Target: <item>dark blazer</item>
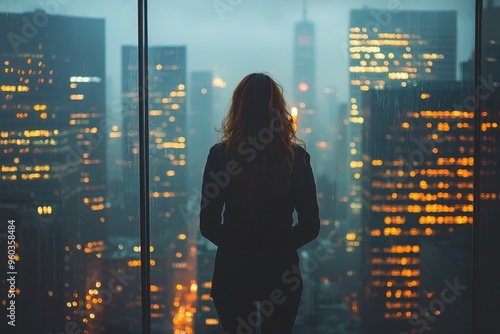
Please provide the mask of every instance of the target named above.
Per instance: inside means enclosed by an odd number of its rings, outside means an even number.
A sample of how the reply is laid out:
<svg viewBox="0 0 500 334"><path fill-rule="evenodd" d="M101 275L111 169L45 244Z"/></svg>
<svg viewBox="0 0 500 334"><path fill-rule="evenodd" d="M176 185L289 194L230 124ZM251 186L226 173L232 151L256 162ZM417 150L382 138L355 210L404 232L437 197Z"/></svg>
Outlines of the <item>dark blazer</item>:
<svg viewBox="0 0 500 334"><path fill-rule="evenodd" d="M202 188L202 195L200 217L200 229L203 236L218 246L213 275L211 297L216 298L234 294L247 295L252 298L268 294L273 289L285 285L303 288L298 263L297 249L316 238L320 227L319 212L316 195L316 187L310 163L310 155L301 147L295 144L295 157L291 175L291 190L285 194L277 195L257 187L255 191L250 191L244 181L245 169L249 167L227 158L224 144L216 144L210 150L204 172ZM298 224L292 226L294 208L298 215Z"/></svg>

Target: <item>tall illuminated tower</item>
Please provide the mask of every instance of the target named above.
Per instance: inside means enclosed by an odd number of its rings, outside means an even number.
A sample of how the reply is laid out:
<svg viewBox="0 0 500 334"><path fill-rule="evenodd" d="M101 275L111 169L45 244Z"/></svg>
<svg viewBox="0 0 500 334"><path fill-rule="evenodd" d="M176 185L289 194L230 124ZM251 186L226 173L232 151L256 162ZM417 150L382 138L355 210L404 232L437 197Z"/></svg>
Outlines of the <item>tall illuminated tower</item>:
<svg viewBox="0 0 500 334"><path fill-rule="evenodd" d="M295 24L294 43L294 61L293 84L293 99L294 105L298 108L299 122L299 137L303 139L312 146L313 142L312 137L313 125L314 117L316 113L316 94L315 71L315 45L314 24L307 19L307 0L303 0L303 6L302 21Z"/></svg>
<svg viewBox="0 0 500 334"><path fill-rule="evenodd" d="M186 47L166 47L150 47L149 52L149 88L150 154L151 192L150 197L154 204L155 210L152 225L162 236L169 230L175 230L182 226L182 216L178 216L177 206L184 201L186 194L186 134L187 130L186 103ZM127 142L124 146L126 150L125 155L131 160L129 165L136 165L138 161L138 154L139 150L136 101L137 97L137 57L137 51L135 47L123 46L122 51L122 63L123 73L122 89L125 99L124 138Z"/></svg>
<svg viewBox="0 0 500 334"><path fill-rule="evenodd" d="M186 105L187 94L186 81L186 48L182 46L157 46L149 48L149 62L148 75L149 85L148 96L149 100L150 190L152 243L151 268L152 284L159 288L152 290L153 318L158 327L154 332L172 324L171 315L172 301L181 291L176 291L176 284L185 285L185 277L179 278L178 273L186 271L186 261L188 250L186 237L188 224L182 210L185 206L187 174L186 151L187 122ZM125 156L130 160L124 173L125 176L138 171L138 157L139 149L137 100L138 96L137 82L137 47L122 46L122 90L124 98L124 140ZM138 198L139 185L132 183L126 186L131 198ZM139 223L139 210L136 215L130 223ZM138 182L137 176L129 178Z"/></svg>
<svg viewBox="0 0 500 334"><path fill-rule="evenodd" d="M413 327L419 329L426 314L420 314L420 307L430 309L431 317L439 316L438 320L426 321L429 328L451 331L455 333L467 333L471 331L468 319L453 316L459 314L469 314L470 291L459 290L454 304L446 303L446 313L433 299L441 298L440 291L457 281L461 285L470 286L473 209L473 113L460 106L460 101L471 92L458 83L451 82L444 85L427 84L408 88L390 88L372 91L364 102L363 171L363 276L362 311L366 329L377 328L377 332L391 333L410 332Z"/></svg>
<svg viewBox="0 0 500 334"><path fill-rule="evenodd" d="M348 148L350 152L348 180L349 185L347 194L339 194L349 198L349 223L359 227L361 216L361 169L362 163L361 132L363 121L362 93L371 90L412 87L422 82L445 81L456 81L456 65L457 32L456 12L452 11L433 12L429 11L403 11L386 16L379 10L367 8L351 11L349 32L350 112L346 121L348 128Z"/></svg>
<svg viewBox="0 0 500 334"><path fill-rule="evenodd" d="M83 327L82 319L73 313L75 305L84 300L88 282L87 267L90 259L99 259L103 246L103 228L106 222L105 209L106 183L105 150L106 144L104 71L104 20L50 15L42 11L28 13L0 13L0 114L2 119L0 129L0 185L1 189L0 204L2 215L16 218L19 261L19 318L31 320L18 323L22 332L46 332L63 330L65 322L73 320ZM37 23L36 32L25 38L27 21ZM55 310L43 317L43 309Z"/></svg>

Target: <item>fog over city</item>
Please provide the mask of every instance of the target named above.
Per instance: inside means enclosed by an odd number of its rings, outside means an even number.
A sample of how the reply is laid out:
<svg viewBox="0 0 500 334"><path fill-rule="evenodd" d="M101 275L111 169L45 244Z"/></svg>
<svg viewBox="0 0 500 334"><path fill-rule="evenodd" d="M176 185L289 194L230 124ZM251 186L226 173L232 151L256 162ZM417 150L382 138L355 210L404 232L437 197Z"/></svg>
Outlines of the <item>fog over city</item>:
<svg viewBox="0 0 500 334"><path fill-rule="evenodd" d="M149 28L149 46L186 46L187 58L187 88L190 86L190 72L195 71L211 71L214 77L220 77L225 83L225 88L219 89L215 98L211 124L205 128L212 133L212 142L216 143L218 136L213 127L219 128L228 106L232 92L238 83L246 74L254 72L268 72L283 86L286 100L291 104L292 94L294 44L294 25L303 19L303 0L241 0L235 1L199 0L183 1L157 0L148 2ZM318 122L329 123L333 116L326 113L328 98L323 92L325 88L333 88L336 93L336 103L349 102L349 49L348 45L349 13L351 9L373 8L373 23L383 26L391 23L392 16L403 10L457 10L457 64L470 59L474 45L473 40L474 4L466 0L449 1L415 0L375 0L369 1L307 0L307 20L315 25L315 62L317 117ZM119 125L123 122L123 111L120 105L121 98L121 49L123 45L137 45L137 11L136 0L90 0L85 2L68 0L50 1L23 0L19 1L1 1L0 11L25 12L42 9L51 14L105 19L105 56L107 119ZM111 149L111 155L122 151ZM457 79L461 73L457 66Z"/></svg>
<svg viewBox="0 0 500 334"><path fill-rule="evenodd" d="M242 77L251 72L267 71L284 86L286 98L290 96L293 73L293 34L294 24L302 20L302 0L251 0L232 1L233 5L222 6L227 1L199 0L181 1L158 0L149 2L149 45L154 46L174 46L185 45L187 49L187 71L209 70L226 81L225 97L229 99L231 92ZM316 68L316 81L319 108L323 102L319 93L326 87L335 87L339 101L348 101L348 39L349 11L367 6L374 9L374 21L383 25L394 14L402 10L457 10L458 31L457 64L470 58L473 47L474 4L466 0L449 1L415 0L374 0L368 1L308 0L307 19L315 24ZM120 55L121 45L137 45L137 28L136 1L124 0L54 1L58 6L47 5L47 1L24 0L20 1L2 1L0 11L10 11L25 12L41 8L52 14L106 18L106 67L108 82L113 82L107 87L107 101L115 99L121 94L117 79L120 75ZM217 110L221 115L225 111Z"/></svg>

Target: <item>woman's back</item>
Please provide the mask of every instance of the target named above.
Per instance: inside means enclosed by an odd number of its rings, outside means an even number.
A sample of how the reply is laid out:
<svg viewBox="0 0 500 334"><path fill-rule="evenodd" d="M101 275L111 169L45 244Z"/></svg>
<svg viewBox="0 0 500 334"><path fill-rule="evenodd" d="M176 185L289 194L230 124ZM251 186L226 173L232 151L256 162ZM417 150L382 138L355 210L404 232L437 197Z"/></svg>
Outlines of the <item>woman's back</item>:
<svg viewBox="0 0 500 334"><path fill-rule="evenodd" d="M211 183L219 185L218 196L204 203L201 214L201 230L203 235L212 240L211 236L218 235L213 240L218 245L216 269L213 278L212 295L222 295L241 290L243 286L247 292L259 293L263 290L272 290L272 286L266 286L265 281L274 282L279 281L285 271L298 263L296 249L316 237L319 227L319 220L315 194L315 186L307 152L301 146L294 146L296 154L289 180L289 186L286 190L272 189L259 182L253 183L254 178L264 180L266 175L259 175L260 171L249 171L252 167L246 165L247 170L234 160L229 160L223 144L216 144L211 149L205 170L204 187ZM298 207L299 225L293 226L293 211ZM227 165L240 167L228 170ZM221 221L221 206L222 202L224 207ZM260 286L251 286L258 281Z"/></svg>
<svg viewBox="0 0 500 334"><path fill-rule="evenodd" d="M229 333L236 333L237 317L244 317L252 308L252 301L263 301L278 290L289 298L279 307L280 311L267 320L268 328L261 333L275 333L278 327L280 333L289 333L293 325L302 289L297 249L318 236L320 226L316 196L316 189L309 156L303 147L293 144L296 139L291 115L287 111L280 87L265 74L251 74L243 79L234 92L230 111L223 123L223 137L221 143L214 145L209 153L203 176L200 227L202 235L218 246L212 282L211 296L214 300L225 331ZM293 225L293 211L298 213L298 223Z"/></svg>

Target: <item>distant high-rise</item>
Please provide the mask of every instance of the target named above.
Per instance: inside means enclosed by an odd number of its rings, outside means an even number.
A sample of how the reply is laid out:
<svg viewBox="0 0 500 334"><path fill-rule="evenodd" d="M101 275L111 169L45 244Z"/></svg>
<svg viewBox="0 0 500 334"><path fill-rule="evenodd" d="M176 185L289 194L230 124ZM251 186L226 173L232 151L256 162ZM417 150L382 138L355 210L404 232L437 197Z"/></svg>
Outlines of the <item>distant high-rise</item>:
<svg viewBox="0 0 500 334"><path fill-rule="evenodd" d="M175 289L177 284L185 283L175 278L179 271L186 271L188 251L186 236L188 224L184 212L187 190L187 165L186 150L187 124L186 101L187 97L186 76L186 48L182 46L158 46L149 48L148 86L149 112L150 178L151 228L152 233L151 240L152 248L151 261L151 283L157 287L156 291L152 291L152 303L159 306L152 309L152 316L155 326L155 333L171 323L174 295L181 292ZM137 47L122 46L122 90L124 98L124 155L129 162L124 173L126 179L139 181L135 174L138 170L139 139L138 134L138 112L137 108L138 88ZM126 186L130 198L139 198L139 184L132 182ZM139 224L139 211L137 215L125 223ZM132 173L131 178L126 176Z"/></svg>
<svg viewBox="0 0 500 334"><path fill-rule="evenodd" d="M89 260L101 258L103 247L103 227L106 222L105 207L106 185L105 151L106 141L104 70L104 20L50 15L42 11L27 13L0 13L0 64L2 74L0 78L0 114L2 119L0 129L0 188L0 209L2 218L15 218L19 259L18 265L18 319L30 319L17 322L21 332L62 332L67 321L74 321L83 328L94 323L91 318L86 325L76 311L76 305L84 302L89 282L86 269ZM27 37L28 22L36 24ZM42 312L46 309L54 310L49 313ZM3 304L7 301L2 295Z"/></svg>
<svg viewBox="0 0 500 334"><path fill-rule="evenodd" d="M182 217L178 211L178 205L184 202L186 195L186 137L187 133L186 98L186 47L166 47L150 47L149 52L149 66L148 70L149 88L148 92L149 102L150 152L150 174L151 178L150 191L150 197L156 213L152 216L152 228L158 231L162 236L168 231L176 231L182 224ZM139 145L137 121L138 117L137 104L138 93L137 84L137 47L123 46L122 51L122 91L125 97L124 125L125 155L130 161L130 167L138 164Z"/></svg>
<svg viewBox="0 0 500 334"><path fill-rule="evenodd" d="M474 148L473 135L473 113L459 106L464 97L471 93L462 84L451 82L444 85L427 84L406 88L392 88L372 91L364 102L363 171L363 262L362 269L363 291L361 309L366 329L377 328L376 333L398 333L420 327L427 314L420 309L430 309L431 317L440 316L424 327L465 334L471 332L469 319L456 314L470 314L471 290L464 291L463 286L470 287L472 263L473 181ZM452 292L442 292L452 284L459 284L461 290L455 293L456 300L453 304L447 303L445 311L439 308L443 302L435 302L435 298L452 298Z"/></svg>
<svg viewBox="0 0 500 334"><path fill-rule="evenodd" d="M302 21L295 24L294 47L294 84L293 89L295 101L297 103L304 103L308 109L315 106L315 47L314 24L307 19L307 4L305 0L304 2Z"/></svg>
<svg viewBox="0 0 500 334"><path fill-rule="evenodd" d="M298 109L299 121L299 137L305 140L312 146L313 140L311 139L313 128L313 123L316 112L316 94L315 71L315 47L314 24L307 19L307 1L303 0L303 12L302 21L295 24L294 43L294 61L293 84L293 104Z"/></svg>
<svg viewBox="0 0 500 334"><path fill-rule="evenodd" d="M216 134L214 129L213 110L213 89L212 84L213 76L211 71L197 71L191 73L191 77L189 95L189 108L187 120L189 130L187 139L188 149L188 174L190 175L188 183L189 195L199 196L199 190L201 186L203 171L210 147L216 142Z"/></svg>

